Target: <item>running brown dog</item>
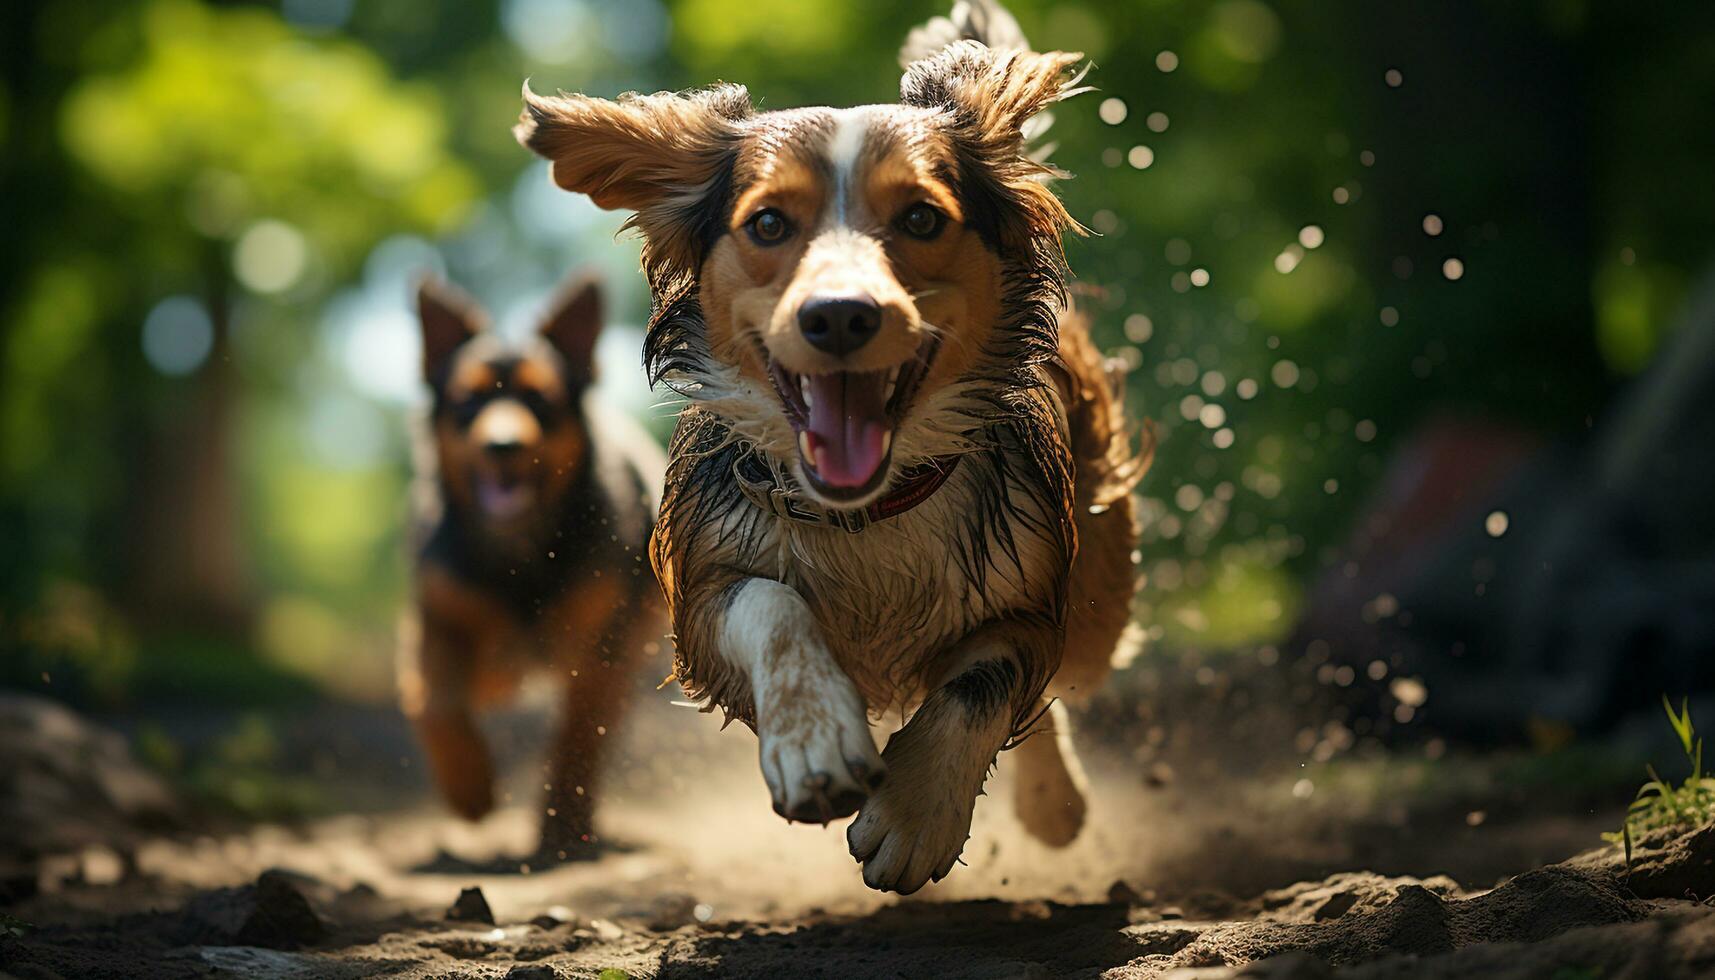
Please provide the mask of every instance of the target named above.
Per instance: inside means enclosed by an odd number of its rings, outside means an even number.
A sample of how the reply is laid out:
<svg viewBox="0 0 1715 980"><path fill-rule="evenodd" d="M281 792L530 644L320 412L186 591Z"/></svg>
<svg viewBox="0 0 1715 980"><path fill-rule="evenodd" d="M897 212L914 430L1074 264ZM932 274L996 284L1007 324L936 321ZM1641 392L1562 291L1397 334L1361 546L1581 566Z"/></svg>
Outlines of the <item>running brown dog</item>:
<svg viewBox="0 0 1715 980"><path fill-rule="evenodd" d="M681 94L539 97L526 88L518 139L551 161L554 181L605 208L632 210L657 308L645 347L651 376L691 400L676 429L653 557L675 621L678 678L691 695L753 727L775 809L789 820L823 822L857 812L846 838L871 887L908 893L949 873L968 837L974 802L1000 749L1017 742L1016 812L1028 830L1050 844L1067 844L1080 830L1087 808L1060 698L1088 695L1104 678L1127 625L1137 527L1131 490L1144 465L1119 406L1119 371L1104 362L1067 302L1061 234L1079 228L1048 185L1057 172L1031 155L1025 128L1048 107L1077 91L1076 54L1030 52L1010 15L988 3L964 3L908 41L900 104L755 112L745 88L728 84ZM870 718L910 717L877 754ZM1024 738L1046 716L1053 733Z"/></svg>
<svg viewBox="0 0 1715 980"><path fill-rule="evenodd" d="M418 290L426 377L433 394L430 424L431 457L420 469L415 623L405 631L401 648L401 705L413 721L442 794L457 813L474 821L494 806L493 766L475 714L512 696L525 675L537 669L553 673L563 689L561 715L545 762L541 857L564 859L593 851L595 796L604 746L620 722L645 649L665 634L659 587L645 557L659 495L664 456L645 431L592 396L594 344L602 325L601 297L593 281L574 282L559 297L538 331L521 344L504 342L472 301L454 287L429 279Z"/></svg>

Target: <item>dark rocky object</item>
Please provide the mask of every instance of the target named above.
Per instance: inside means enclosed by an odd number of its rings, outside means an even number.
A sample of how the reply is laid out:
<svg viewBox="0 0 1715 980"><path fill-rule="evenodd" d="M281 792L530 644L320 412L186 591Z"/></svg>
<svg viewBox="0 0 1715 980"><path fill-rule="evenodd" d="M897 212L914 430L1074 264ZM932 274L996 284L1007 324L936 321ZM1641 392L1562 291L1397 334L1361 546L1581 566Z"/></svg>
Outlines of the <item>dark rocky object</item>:
<svg viewBox="0 0 1715 980"><path fill-rule="evenodd" d="M236 944L275 949L294 949L314 944L322 938L326 930L321 920L290 876L277 870L269 870L260 875L254 887L252 907L235 935Z"/></svg>
<svg viewBox="0 0 1715 980"><path fill-rule="evenodd" d="M1117 879L1108 889L1107 898L1110 903L1131 906L1146 904L1146 899L1128 883L1122 879Z"/></svg>
<svg viewBox="0 0 1715 980"><path fill-rule="evenodd" d="M192 900L183 910L163 924L162 935L186 946L251 946L276 950L292 950L314 945L327 935L326 927L305 896L298 877L284 871L273 869L263 872L252 885L206 892Z"/></svg>
<svg viewBox="0 0 1715 980"><path fill-rule="evenodd" d="M1710 824L1689 834L1659 831L1634 842L1631 863L1625 874L1625 883L1630 890L1641 897L1704 900L1715 897L1715 824Z"/></svg>
<svg viewBox="0 0 1715 980"><path fill-rule="evenodd" d="M258 946L264 949L299 949L319 943L328 930L304 894L295 875L279 870L266 870L249 886L210 892L184 909L191 926L199 934L193 946Z"/></svg>
<svg viewBox="0 0 1715 980"><path fill-rule="evenodd" d="M493 925L495 921L492 912L480 887L472 886L462 890L457 899L447 911L446 916L450 921L469 922Z"/></svg>
<svg viewBox="0 0 1715 980"><path fill-rule="evenodd" d="M687 894L678 893L658 896L651 904L646 919L646 928L656 932L668 932L693 923L695 919L696 898Z"/></svg>
<svg viewBox="0 0 1715 980"><path fill-rule="evenodd" d="M0 826L5 832L1 855L26 861L45 855L75 853L94 844L124 852L150 832L182 827L183 807L161 779L135 761L124 736L94 724L53 700L29 695L0 692ZM5 885L15 899L23 897L21 875L8 871Z"/></svg>

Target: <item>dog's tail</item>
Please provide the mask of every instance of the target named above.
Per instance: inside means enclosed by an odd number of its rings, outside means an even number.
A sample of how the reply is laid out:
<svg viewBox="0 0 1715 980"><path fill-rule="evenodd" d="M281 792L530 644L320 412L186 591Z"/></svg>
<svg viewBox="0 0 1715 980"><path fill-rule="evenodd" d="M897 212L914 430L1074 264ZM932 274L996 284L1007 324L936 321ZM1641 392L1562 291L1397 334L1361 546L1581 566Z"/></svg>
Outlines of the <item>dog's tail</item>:
<svg viewBox="0 0 1715 980"><path fill-rule="evenodd" d="M997 52L1034 50L1014 16L994 0L956 0L948 16L937 16L910 31L899 52L899 62L902 69L907 69L914 63L931 57L960 40L973 40ZM1044 111L1031 118L1024 128L1025 143L1033 148L1029 155L1040 162L1054 149L1053 145L1036 146L1037 142L1052 124L1052 113Z"/></svg>

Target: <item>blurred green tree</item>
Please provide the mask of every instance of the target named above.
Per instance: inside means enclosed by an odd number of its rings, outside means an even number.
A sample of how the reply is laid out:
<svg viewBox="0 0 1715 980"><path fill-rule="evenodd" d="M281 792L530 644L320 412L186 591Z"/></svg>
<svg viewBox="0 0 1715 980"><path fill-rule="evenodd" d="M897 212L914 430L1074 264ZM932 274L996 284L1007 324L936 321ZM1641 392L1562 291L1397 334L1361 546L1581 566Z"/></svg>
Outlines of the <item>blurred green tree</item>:
<svg viewBox="0 0 1715 980"><path fill-rule="evenodd" d="M306 38L268 10L214 9L180 0L144 4L64 5L13 13L31 59L51 64L18 114L39 125L51 113L59 148L35 144L30 177L45 193L17 206L32 246L8 257L18 296L7 312L10 327L0 417L7 525L20 533L14 561L35 575L68 574L106 584L141 625L248 639L254 599L233 456L233 428L242 410L239 380L266 391L294 370L278 346L244 342L245 318L260 319L272 299L307 309L350 274L377 241L402 229L435 235L454 228L481 191L474 173L451 154L440 99L430 86L398 83L375 54L346 40ZM105 526L112 545L91 550L85 542ZM309 349L308 330L284 351Z"/></svg>

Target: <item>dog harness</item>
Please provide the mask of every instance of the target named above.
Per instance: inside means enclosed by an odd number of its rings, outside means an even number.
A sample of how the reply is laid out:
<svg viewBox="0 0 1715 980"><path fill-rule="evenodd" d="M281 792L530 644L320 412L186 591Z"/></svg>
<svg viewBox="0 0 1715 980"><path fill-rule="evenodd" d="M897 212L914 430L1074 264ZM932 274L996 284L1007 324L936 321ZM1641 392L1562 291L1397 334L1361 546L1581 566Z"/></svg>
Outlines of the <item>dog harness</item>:
<svg viewBox="0 0 1715 980"><path fill-rule="evenodd" d="M962 457L955 455L938 457L913 467L890 493L861 509L845 510L827 508L807 499L772 473L766 463L753 454L746 453L734 464L733 472L740 489L753 504L784 519L815 525L841 528L850 533L858 533L873 524L908 512L933 495L953 473Z"/></svg>

